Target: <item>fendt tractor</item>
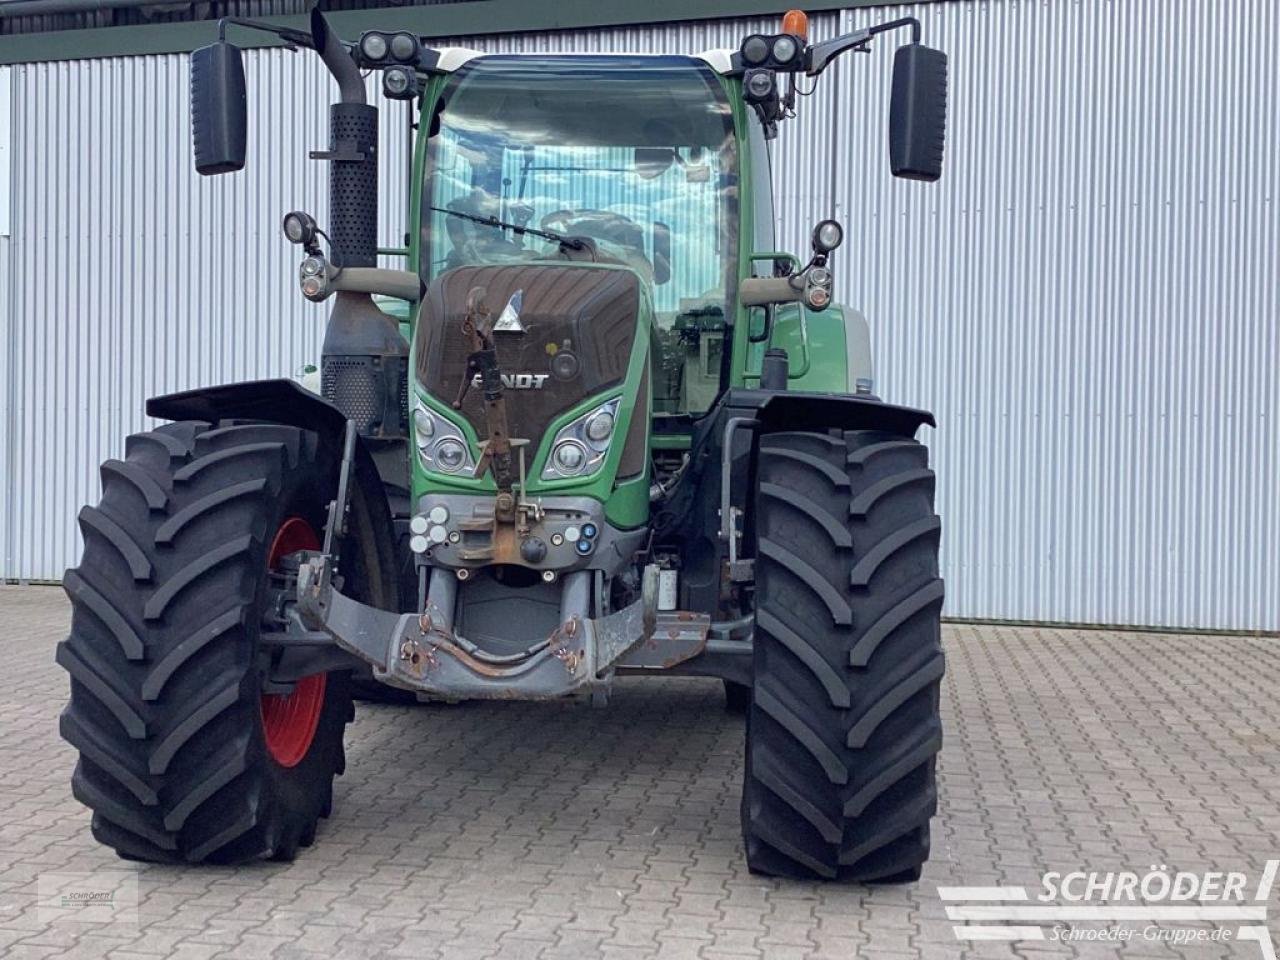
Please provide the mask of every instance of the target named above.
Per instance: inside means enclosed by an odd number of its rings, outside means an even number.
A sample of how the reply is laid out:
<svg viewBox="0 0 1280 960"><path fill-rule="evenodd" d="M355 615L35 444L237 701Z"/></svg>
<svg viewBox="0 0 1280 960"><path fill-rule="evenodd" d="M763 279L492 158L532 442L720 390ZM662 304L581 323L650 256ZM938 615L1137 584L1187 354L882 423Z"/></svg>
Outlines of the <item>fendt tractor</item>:
<svg viewBox="0 0 1280 960"><path fill-rule="evenodd" d="M788 12L778 33L748 35L737 49L690 55L494 55L429 44L411 32L370 31L347 43L313 10L308 31L231 18L190 60L194 162L201 175L229 174L245 166L248 106L242 52L226 39L229 30L263 30L320 55L340 92L330 118L328 223L296 210L283 217L283 234L301 250L297 279L302 297L330 304L317 392L290 378L216 386L149 399L145 411L161 425L127 438L124 458L103 463L101 502L82 511L83 561L64 576L74 618L56 653L72 684L60 731L79 752L72 791L92 812L93 836L129 860L222 863L294 858L329 814L355 695L428 701L581 699L602 707L621 676L696 676L722 679L729 707L747 712L741 821L749 869L763 875L885 882L916 880L928 856L943 670L934 478L916 433L931 414L879 400L864 317L834 301L832 260L843 239L839 222L818 221L803 257L775 250L769 145L832 61L890 31L911 31L894 56L887 141L892 174L926 182L940 177L945 135L947 56L922 44L920 22L908 17L811 44L803 12ZM405 248L378 249L378 117L363 76L377 70L385 100L402 101L414 128ZM590 750L590 710L583 712L579 748Z"/></svg>

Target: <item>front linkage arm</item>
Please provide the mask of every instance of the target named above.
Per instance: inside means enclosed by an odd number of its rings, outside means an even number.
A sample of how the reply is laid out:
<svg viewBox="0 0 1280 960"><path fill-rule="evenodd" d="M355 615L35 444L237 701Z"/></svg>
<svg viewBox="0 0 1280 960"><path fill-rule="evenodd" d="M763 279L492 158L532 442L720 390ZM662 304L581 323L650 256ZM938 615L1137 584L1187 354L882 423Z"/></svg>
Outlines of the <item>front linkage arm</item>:
<svg viewBox="0 0 1280 960"><path fill-rule="evenodd" d="M509 515L514 506L512 491L514 476L502 378L493 337L493 317L485 301L486 290L476 286L469 292L462 332L470 342L472 351L467 359L467 365L453 408L459 409L474 378L479 377L483 392L488 436L475 475L479 478L488 468L492 470L499 492L498 503L501 513Z"/></svg>

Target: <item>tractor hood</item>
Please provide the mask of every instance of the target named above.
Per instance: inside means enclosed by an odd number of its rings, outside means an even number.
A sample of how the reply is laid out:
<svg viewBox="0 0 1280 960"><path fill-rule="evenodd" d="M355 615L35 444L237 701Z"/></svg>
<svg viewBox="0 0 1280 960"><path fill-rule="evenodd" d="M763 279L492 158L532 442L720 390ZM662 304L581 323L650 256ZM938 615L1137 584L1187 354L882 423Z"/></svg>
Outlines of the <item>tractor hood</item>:
<svg viewBox="0 0 1280 960"><path fill-rule="evenodd" d="M483 287L487 306L496 319L493 337L505 391L509 434L513 441L526 440L531 488L538 488L555 433L594 396L623 393L609 447L631 446L627 428L639 383L621 391L630 372L638 372L645 365L632 362L637 349L647 349L649 337L637 338L637 330L652 317L644 281L629 268L588 263L544 262L460 267L444 272L432 281L423 300L416 328L414 355L419 388L457 419L466 421L477 438L487 436L484 396L478 382L461 391L471 347L463 328L469 291ZM563 478L556 481L598 481L611 462L622 476L635 471L630 460L645 462L642 431L640 449L628 457L607 456L599 468L580 478ZM460 409L452 409L460 393L464 394Z"/></svg>

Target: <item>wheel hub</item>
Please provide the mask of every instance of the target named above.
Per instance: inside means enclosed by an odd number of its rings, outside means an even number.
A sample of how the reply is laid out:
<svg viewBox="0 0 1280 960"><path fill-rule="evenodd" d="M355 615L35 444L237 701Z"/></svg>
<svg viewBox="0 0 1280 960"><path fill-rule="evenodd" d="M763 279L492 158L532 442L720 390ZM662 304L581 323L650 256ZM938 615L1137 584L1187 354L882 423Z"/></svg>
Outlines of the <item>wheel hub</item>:
<svg viewBox="0 0 1280 960"><path fill-rule="evenodd" d="M293 767L305 757L315 736L325 698L327 674L318 673L300 679L289 695L261 694L261 713L266 746L273 759L283 767ZM268 553L267 568L275 571L284 557L301 550L320 550L321 544L315 531L306 520L295 516L285 520L275 534Z"/></svg>

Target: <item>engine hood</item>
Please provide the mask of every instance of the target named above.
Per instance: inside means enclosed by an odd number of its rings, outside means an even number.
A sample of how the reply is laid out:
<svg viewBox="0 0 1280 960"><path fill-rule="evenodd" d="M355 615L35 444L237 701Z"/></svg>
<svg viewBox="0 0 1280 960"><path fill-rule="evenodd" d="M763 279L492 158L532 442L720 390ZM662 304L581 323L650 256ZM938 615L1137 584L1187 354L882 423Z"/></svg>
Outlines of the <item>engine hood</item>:
<svg viewBox="0 0 1280 960"><path fill-rule="evenodd" d="M536 263L528 264L460 267L443 273L430 284L421 308L415 342L416 372L421 388L443 404L453 405L466 372L470 345L462 330L468 293L475 287L485 288L487 306L498 320L493 337L506 390L508 425L512 437L527 439L537 450L551 421L589 397L623 384L635 343L640 311L641 280L632 270L589 264ZM460 412L480 437L486 433L482 391L475 385L467 390Z"/></svg>

